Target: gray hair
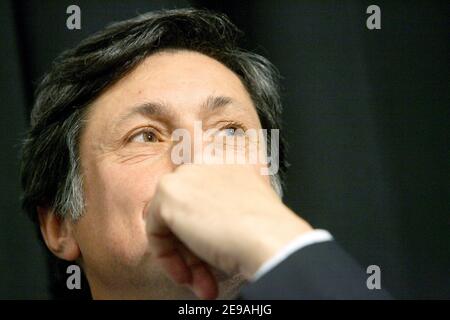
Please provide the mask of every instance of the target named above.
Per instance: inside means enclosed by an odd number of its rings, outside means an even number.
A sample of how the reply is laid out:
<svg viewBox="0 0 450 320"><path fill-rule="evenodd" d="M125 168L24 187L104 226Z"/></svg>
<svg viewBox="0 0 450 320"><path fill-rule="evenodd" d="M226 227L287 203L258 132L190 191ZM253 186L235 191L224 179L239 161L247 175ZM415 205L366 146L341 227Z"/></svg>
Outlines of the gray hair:
<svg viewBox="0 0 450 320"><path fill-rule="evenodd" d="M255 105L263 128L270 129L280 129L281 102L279 96L278 73L271 63L262 56L240 49L236 44L241 32L223 15L203 10L189 9L177 9L152 12L132 19L113 24L84 40L75 48L64 52L55 61L49 73L43 78L36 91L36 98L31 117L31 126L23 145L21 168L21 176L23 191L23 208L36 223L36 207L41 206L52 208L55 213L62 217L70 217L74 220L78 219L84 211L83 188L83 178L79 156L79 141L88 107L102 92L133 69L146 57L156 52L171 49L184 49L197 51L218 60L239 76L249 93ZM282 180L279 176L284 174L287 165L284 155L284 141L281 136L279 153L280 173L272 177L272 186L282 196Z"/></svg>

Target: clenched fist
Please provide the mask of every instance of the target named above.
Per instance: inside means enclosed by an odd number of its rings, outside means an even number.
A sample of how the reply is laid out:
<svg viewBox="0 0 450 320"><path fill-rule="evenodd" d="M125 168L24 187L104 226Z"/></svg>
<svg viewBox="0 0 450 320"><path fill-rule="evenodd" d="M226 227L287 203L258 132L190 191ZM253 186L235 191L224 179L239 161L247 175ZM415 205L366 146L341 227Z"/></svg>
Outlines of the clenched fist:
<svg viewBox="0 0 450 320"><path fill-rule="evenodd" d="M262 264L276 254L282 247L301 234L311 230L311 226L286 207L271 186L267 176L261 176L252 166L240 165L215 165L187 164L179 167L173 172L162 177L152 200L145 209L146 228L152 253L170 278L177 283L188 285L199 298L210 299L217 297L217 282L212 272L212 267L227 273L240 273L248 279L255 273Z"/></svg>

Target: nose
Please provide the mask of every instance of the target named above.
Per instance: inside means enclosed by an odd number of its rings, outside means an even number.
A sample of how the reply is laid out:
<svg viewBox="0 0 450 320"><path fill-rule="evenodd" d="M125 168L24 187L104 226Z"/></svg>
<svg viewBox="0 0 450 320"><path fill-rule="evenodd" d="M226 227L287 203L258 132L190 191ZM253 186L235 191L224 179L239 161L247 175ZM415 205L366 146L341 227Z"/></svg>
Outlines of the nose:
<svg viewBox="0 0 450 320"><path fill-rule="evenodd" d="M207 142L204 135L202 122L198 120L193 122L192 126L175 129L172 133L172 146L170 152L170 159L175 167L185 164L196 163L201 163L203 160L203 151L204 147Z"/></svg>

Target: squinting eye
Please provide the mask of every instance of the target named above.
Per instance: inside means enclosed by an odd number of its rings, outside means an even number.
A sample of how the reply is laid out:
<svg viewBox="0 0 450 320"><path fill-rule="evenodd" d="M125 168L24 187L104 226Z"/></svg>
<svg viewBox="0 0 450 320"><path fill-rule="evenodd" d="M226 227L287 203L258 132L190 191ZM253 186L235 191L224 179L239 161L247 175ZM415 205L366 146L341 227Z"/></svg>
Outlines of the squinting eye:
<svg viewBox="0 0 450 320"><path fill-rule="evenodd" d="M236 127L228 127L220 130L219 131L218 135L231 136L239 136L244 135L244 133L243 129Z"/></svg>
<svg viewBox="0 0 450 320"><path fill-rule="evenodd" d="M142 131L133 136L130 140L131 142L148 143L153 143L158 142L158 140L156 136L152 131L146 130L147 131Z"/></svg>
<svg viewBox="0 0 450 320"><path fill-rule="evenodd" d="M224 128L226 129L222 129L221 132L222 133L225 135L230 136L235 134L236 133L236 129L234 128Z"/></svg>

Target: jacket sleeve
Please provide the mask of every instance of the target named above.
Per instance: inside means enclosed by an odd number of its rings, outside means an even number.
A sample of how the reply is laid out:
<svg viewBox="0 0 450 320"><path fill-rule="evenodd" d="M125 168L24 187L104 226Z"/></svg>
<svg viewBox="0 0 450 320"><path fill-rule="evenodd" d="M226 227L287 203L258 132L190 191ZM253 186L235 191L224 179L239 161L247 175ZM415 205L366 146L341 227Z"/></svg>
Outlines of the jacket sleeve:
<svg viewBox="0 0 450 320"><path fill-rule="evenodd" d="M307 246L296 251L254 283L249 283L241 290L239 299L244 300L271 299L343 299L392 299L389 293L382 289L368 289L366 283L369 276L335 241L326 241Z"/></svg>

